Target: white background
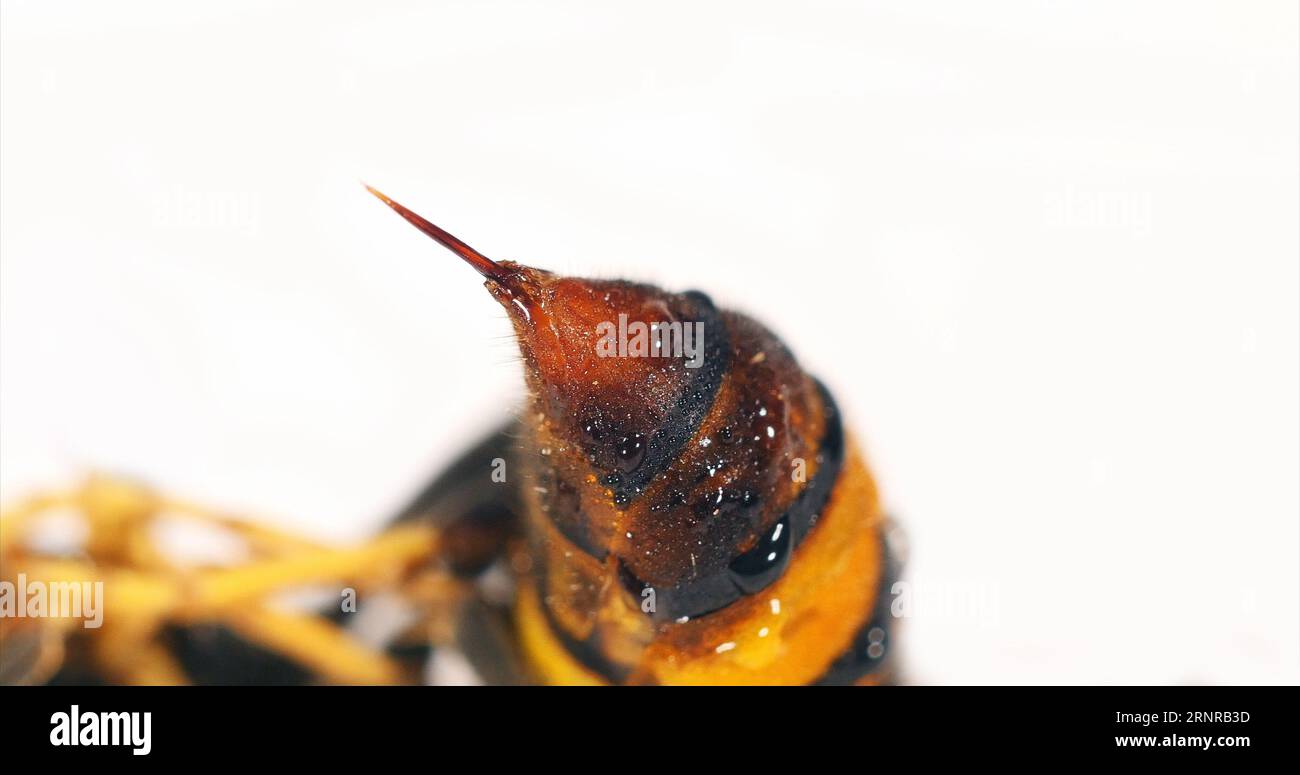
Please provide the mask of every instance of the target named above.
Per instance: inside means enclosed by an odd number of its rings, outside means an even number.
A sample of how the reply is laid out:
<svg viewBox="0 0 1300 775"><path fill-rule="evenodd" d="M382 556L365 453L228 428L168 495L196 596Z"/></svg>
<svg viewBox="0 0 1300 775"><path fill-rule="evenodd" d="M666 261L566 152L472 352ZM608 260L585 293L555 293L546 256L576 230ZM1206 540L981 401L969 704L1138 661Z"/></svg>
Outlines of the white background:
<svg viewBox="0 0 1300 775"><path fill-rule="evenodd" d="M919 682L1295 682L1300 651L1300 380L1297 3L707 3L58 3L0 3L0 498L6 501L102 467L332 539L365 536L469 439L511 411L523 391L506 320L472 272L363 193L367 179L491 255L574 273L697 287L768 322L837 394L873 460L889 503L911 534L915 614L904 628L910 679Z"/></svg>

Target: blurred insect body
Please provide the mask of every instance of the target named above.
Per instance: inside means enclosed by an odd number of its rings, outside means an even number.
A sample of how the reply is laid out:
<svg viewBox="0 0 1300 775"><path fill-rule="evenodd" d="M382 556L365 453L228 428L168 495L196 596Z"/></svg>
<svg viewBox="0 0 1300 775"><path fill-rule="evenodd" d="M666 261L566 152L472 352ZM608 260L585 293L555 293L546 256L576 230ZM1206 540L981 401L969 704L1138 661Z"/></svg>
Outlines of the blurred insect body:
<svg viewBox="0 0 1300 775"><path fill-rule="evenodd" d="M35 579L102 579L108 592L104 632L89 638L47 620L32 628L1 621L3 637L23 659L0 660L3 680L95 679L128 682L393 682L447 678L447 664L462 665L449 680L491 683L878 683L891 679L889 589L898 572L874 482L827 389L803 371L787 348L760 323L716 306L700 292L673 293L633 282L573 279L485 255L375 190L369 189L405 219L473 265L513 322L531 399L519 418L484 439L431 483L384 534L357 548L327 548L113 480L92 479L79 492L30 500L5 516L0 548L4 575L20 570ZM149 525L167 516L203 520L238 535L248 548L248 561L226 568L179 568L156 550ZM59 507L76 507L89 525L85 556L71 559L37 552L23 540L35 515ZM274 596L286 588L341 582L363 589L353 627L347 614L329 616L284 609ZM622 338L634 325L692 333L691 346L651 353ZM361 624L383 599L400 601L396 625ZM384 643L371 645L377 628L391 630Z"/></svg>
<svg viewBox="0 0 1300 775"><path fill-rule="evenodd" d="M380 652L362 647L316 614L294 613L274 605L273 596L286 588L354 578L368 590L420 582L421 575L409 572L438 550L437 534L427 526L401 526L355 548L339 549L324 546L250 522L164 497L137 483L96 475L74 492L37 496L0 515L0 573L48 585L91 582L102 585L102 629L86 629L78 618L0 619L0 680L8 684L41 682L186 683L191 678L177 656L175 638L219 624L308 667L324 681L346 683L397 683L406 679L404 668ZM154 530L164 519L193 522L231 533L243 542L248 559L231 567L188 567L172 562L157 547ZM87 533L82 550L71 553L44 551L31 540L42 517L70 512L78 516Z"/></svg>

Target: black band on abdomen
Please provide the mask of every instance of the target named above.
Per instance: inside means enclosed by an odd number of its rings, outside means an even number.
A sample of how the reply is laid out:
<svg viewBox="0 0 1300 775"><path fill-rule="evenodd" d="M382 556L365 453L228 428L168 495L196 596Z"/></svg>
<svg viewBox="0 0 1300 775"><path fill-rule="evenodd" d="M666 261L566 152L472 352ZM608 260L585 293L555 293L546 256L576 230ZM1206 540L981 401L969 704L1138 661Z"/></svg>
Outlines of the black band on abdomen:
<svg viewBox="0 0 1300 775"><path fill-rule="evenodd" d="M699 369L687 369L690 377L662 425L649 435L645 458L633 471L620 474L619 483L614 489L616 501L620 501L625 507L642 494L653 480L676 460L683 447L694 437L715 401L730 361L730 336L721 314L707 295L698 291L690 291L683 294L696 304L695 314L705 333L705 349Z"/></svg>

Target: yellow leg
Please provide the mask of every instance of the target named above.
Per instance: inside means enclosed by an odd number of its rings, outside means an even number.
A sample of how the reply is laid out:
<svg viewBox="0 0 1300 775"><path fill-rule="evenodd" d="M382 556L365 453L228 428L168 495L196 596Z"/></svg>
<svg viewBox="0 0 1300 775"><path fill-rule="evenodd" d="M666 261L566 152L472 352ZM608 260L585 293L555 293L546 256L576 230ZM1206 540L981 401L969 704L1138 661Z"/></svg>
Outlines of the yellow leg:
<svg viewBox="0 0 1300 775"><path fill-rule="evenodd" d="M28 499L0 516L0 572L11 578L23 572L31 583L103 581L104 628L82 630L79 622L63 622L60 630L90 638L95 667L113 681L150 684L186 682L184 672L155 638L167 622L221 622L252 642L285 655L318 672L321 681L345 683L397 683L405 677L394 661L355 642L335 625L315 615L281 612L265 605L266 597L293 587L342 581L370 588L391 587L411 594L417 606L436 614L440 603L453 603L464 587L432 567L412 579L411 568L437 554L438 532L423 525L396 527L357 547L334 548L180 500L163 498L140 484L94 475L76 492L39 495ZM245 565L203 570L178 568L161 555L152 541L152 525L163 515L194 519L217 525L243 538L257 559ZM34 521L48 511L65 507L78 507L88 527L87 561L36 555L23 546Z"/></svg>
<svg viewBox="0 0 1300 775"><path fill-rule="evenodd" d="M333 624L317 616L280 612L265 607L257 606L230 612L227 623L244 637L294 659L315 671L327 682L345 684L397 684L403 682L402 671L394 662L383 655L358 643Z"/></svg>

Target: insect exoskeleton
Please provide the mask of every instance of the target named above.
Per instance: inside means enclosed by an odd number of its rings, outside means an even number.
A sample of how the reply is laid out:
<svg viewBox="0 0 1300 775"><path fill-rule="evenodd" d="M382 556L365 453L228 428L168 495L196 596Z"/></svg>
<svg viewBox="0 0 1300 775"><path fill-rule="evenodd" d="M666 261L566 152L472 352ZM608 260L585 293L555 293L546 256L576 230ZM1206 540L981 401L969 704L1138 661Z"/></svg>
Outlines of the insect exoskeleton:
<svg viewBox="0 0 1300 775"><path fill-rule="evenodd" d="M524 527L513 619L516 644L531 677L546 683L875 683L887 675L888 591L894 575L877 488L827 389L803 371L789 350L766 328L744 315L717 308L702 292L671 293L650 285L566 277L507 261L496 262L372 189L404 218L464 258L486 278L486 287L508 312L519 342L530 399L518 426L516 502Z"/></svg>

